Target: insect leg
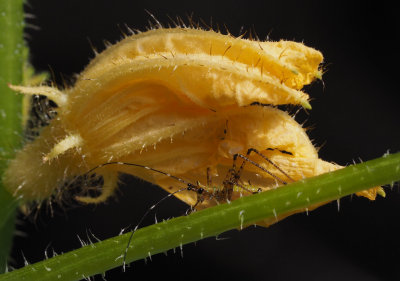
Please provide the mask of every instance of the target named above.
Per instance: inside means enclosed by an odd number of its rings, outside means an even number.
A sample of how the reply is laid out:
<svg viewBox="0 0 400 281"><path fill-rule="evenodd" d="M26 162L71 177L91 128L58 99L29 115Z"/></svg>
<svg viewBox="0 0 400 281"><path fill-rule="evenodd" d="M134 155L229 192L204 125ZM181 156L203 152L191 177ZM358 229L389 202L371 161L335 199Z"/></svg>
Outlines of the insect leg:
<svg viewBox="0 0 400 281"><path fill-rule="evenodd" d="M170 193L161 199L147 210L139 221L131 232L128 241L127 246L126 246L123 258L123 269L125 272L126 264L126 259L129 248L132 242L132 239L134 234L139 227L143 221L151 211L157 207L160 203L174 195L185 190L192 190L195 186L189 183L187 187L183 188L180 189L171 193Z"/></svg>
<svg viewBox="0 0 400 281"><path fill-rule="evenodd" d="M207 167L206 173L207 175L207 187L212 187L212 181L210 167Z"/></svg>
<svg viewBox="0 0 400 281"><path fill-rule="evenodd" d="M253 152L257 154L265 160L272 165L277 169L284 175L289 179L294 182L295 180L289 176L286 172L277 165L266 156L256 149L254 148L250 148L249 150L248 148L247 156L249 156L251 152ZM279 150L281 153L285 153L283 152Z"/></svg>
<svg viewBox="0 0 400 281"><path fill-rule="evenodd" d="M180 189L168 194L152 206L147 210L131 232L128 241L127 246L123 255L123 266L124 272L126 267L126 259L129 248L131 245L133 236L136 231L150 212L157 207L160 203L174 195L178 193L186 190L196 192L197 196L197 201L194 206L191 207L192 210L204 201L206 197L213 198L213 195L209 193L199 184L193 184L183 179L163 171L146 166L138 164L125 162L108 162L97 166L91 169L87 172L82 175L86 176L92 173L96 170L109 165L121 165L132 166L142 168L157 173L162 174L186 185L186 187ZM207 175L207 181L211 183L211 179L209 175ZM91 198L95 200L98 198ZM104 196L102 194L100 197ZM117 180L114 181L117 182Z"/></svg>
<svg viewBox="0 0 400 281"><path fill-rule="evenodd" d="M249 149L247 155L245 156L241 154L235 154L234 156L234 160L235 162L237 158L241 158L243 159L243 163L242 164L237 172L237 174L240 178L240 174L243 170L245 163L247 162L262 170L267 173L272 177L281 183L286 185L287 183L287 182L283 180L268 170L257 163L248 158L248 156L251 152L251 149Z"/></svg>
<svg viewBox="0 0 400 281"><path fill-rule="evenodd" d="M235 185L248 192L252 194L258 193L258 191L256 192L254 192L249 189L242 184L238 182L236 182Z"/></svg>

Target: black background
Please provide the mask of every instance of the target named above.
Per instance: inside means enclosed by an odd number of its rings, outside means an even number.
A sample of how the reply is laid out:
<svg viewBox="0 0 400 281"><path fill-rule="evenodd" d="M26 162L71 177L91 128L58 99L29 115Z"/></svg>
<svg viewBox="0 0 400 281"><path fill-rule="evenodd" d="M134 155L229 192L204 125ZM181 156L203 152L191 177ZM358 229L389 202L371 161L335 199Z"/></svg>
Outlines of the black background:
<svg viewBox="0 0 400 281"><path fill-rule="evenodd" d="M149 10L163 23L171 22L166 15L185 17L193 12L194 18L227 26L233 35L238 35L241 28L255 30L260 38L297 40L324 53L327 72L324 76L325 89L321 83L316 83L306 89L313 99L311 115L301 114L298 121L308 120L306 125L315 127L309 134L317 146L323 145L320 151L321 158L344 165L381 156L389 149L392 153L400 150L398 119L399 45L395 42L398 36L396 8L382 2L268 1L203 1L191 2L152 1L148 4L134 1L76 1L30 0L25 10L36 17L27 21L40 29L30 28L26 31L32 55L31 60L37 70L53 70L58 81L64 76L67 80L83 69L93 55L90 44L101 50L104 46L103 39L113 42L120 40L124 24L144 31L150 18L145 9ZM222 241L211 238L183 247L183 258L180 250L168 252L168 256L156 254L151 261L136 261L124 275L119 267L106 274L106 280L158 280L163 279L186 280L399 280L400 242L399 218L400 206L399 188L394 186L393 190L387 189L387 199L378 198L374 203L358 197L341 199L339 213L336 203L329 204L307 215L302 214L291 217L269 228L251 227L242 231L231 231L221 235ZM77 235L86 241L88 228L99 238L104 239L118 234L121 228L138 221L146 209L165 194L159 189L129 177L123 177L126 184L122 185L117 199L96 207L72 207L65 210L58 209L53 218L43 209L36 220L19 217L18 232L24 236L15 237L13 255L15 268L23 265L22 252L30 263L42 260L47 246L50 257L53 248L58 253L78 248L80 244ZM186 209L184 204L173 199L157 210L158 219L181 215ZM150 217L145 223L152 223L154 219Z"/></svg>

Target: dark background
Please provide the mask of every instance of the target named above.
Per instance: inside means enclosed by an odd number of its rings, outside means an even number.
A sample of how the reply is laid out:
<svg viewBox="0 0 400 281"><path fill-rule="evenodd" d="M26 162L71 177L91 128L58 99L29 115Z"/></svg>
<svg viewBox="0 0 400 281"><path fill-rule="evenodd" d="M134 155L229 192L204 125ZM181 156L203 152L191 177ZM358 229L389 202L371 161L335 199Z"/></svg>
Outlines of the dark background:
<svg viewBox="0 0 400 281"><path fill-rule="evenodd" d="M400 150L398 122L398 105L399 63L397 38L399 34L396 24L397 9L380 1L371 2L279 1L214 1L190 2L153 1L149 4L133 1L76 1L30 0L25 10L36 17L27 21L38 28L31 28L26 31L32 55L31 60L36 69L48 71L51 67L57 81L63 76L68 80L83 69L93 55L89 41L98 49L103 49L103 38L114 43L120 39L124 24L144 31L150 18L145 9L149 10L163 23L169 22L167 15L185 17L193 12L194 18L227 26L233 35L239 35L240 28L255 30L261 39L269 35L271 40L286 39L300 41L321 51L324 55L327 72L324 76L325 88L318 82L306 89L313 99L311 115L299 114L299 121L315 128L309 133L317 146L323 145L320 151L321 158L344 165L381 156L388 150L395 152ZM164 279L185 280L399 280L400 244L399 236L400 200L399 189L396 185L392 190L387 188L387 199L378 198L374 203L358 197L341 199L339 213L336 203L329 204L307 215L302 214L291 217L269 228L251 227L242 231L231 231L220 236L225 240L207 239L183 247L183 258L179 249L175 253L171 250L167 255L155 255L152 261L137 261L124 275L119 268L106 273L106 280L157 280ZM46 246L51 257L52 248L58 253L81 247L77 235L86 241L88 228L99 238L104 239L118 234L121 228L136 223L147 208L165 194L158 188L126 177L117 199L96 207L72 207L65 210L58 209L53 218L43 209L35 220L19 217L18 232L23 235L16 238L13 253L15 268L23 265L23 254L30 263L43 259ZM172 199L156 211L158 219L181 215L187 208L184 204ZM145 224L151 224L154 219L151 215Z"/></svg>

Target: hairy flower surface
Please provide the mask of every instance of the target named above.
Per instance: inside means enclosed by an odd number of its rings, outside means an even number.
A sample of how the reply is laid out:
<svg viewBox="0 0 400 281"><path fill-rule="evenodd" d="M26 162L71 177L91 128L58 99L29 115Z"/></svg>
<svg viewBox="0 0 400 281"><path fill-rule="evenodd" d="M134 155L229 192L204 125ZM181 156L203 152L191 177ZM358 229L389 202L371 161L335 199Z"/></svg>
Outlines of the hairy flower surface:
<svg viewBox="0 0 400 281"><path fill-rule="evenodd" d="M237 153L245 154L249 148L255 148L267 156L290 176L290 180L297 180L340 168L340 166L318 159L318 154L302 127L288 114L270 106L251 105L255 103L266 105L294 104L309 108L308 96L299 89L322 75L319 66L323 58L321 53L302 44L288 41L272 42L252 41L210 31L184 28L154 30L128 37L99 54L79 76L74 86L63 91L49 87L33 87L9 86L15 90L28 95L44 95L58 104L57 115L35 140L18 152L5 174L4 181L10 192L28 201L45 199L55 194L66 192L75 178L104 163L117 161L145 165L194 182L205 180L207 168L211 171L213 183L217 188L223 188L223 179L231 166L233 155ZM92 172L102 177L101 194L97 197L81 195L75 198L84 203L100 203L110 197L117 188L119 172L129 173L159 185L170 192L178 190L182 185L171 177L142 168L123 165L106 165ZM263 190L276 188L278 184L274 177L247 163L242 174L242 180ZM175 194L178 198L192 205L196 203L196 196L194 192L187 191ZM242 190L234 190L232 199L249 194ZM287 181L279 171L268 165L264 167ZM363 194L373 200L378 188ZM250 154L251 159L263 166L263 159ZM210 200L198 207L206 207L216 203Z"/></svg>

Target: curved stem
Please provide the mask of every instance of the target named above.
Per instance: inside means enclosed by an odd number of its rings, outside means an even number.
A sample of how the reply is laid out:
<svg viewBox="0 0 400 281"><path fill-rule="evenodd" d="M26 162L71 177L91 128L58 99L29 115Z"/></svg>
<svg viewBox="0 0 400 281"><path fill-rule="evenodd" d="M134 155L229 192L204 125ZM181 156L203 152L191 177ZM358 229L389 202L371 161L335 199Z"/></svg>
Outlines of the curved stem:
<svg viewBox="0 0 400 281"><path fill-rule="evenodd" d="M6 268L6 264L11 246L14 229L14 223L17 203L9 193L3 189L1 182L1 175L7 163L7 159L11 158L20 141L21 123L21 101L22 97L14 94L7 86L8 83L12 83L17 84L21 83L24 57L23 29L24 25L23 18L23 0L0 0L0 7L0 89L0 187L0 272L4 272Z"/></svg>
<svg viewBox="0 0 400 281"><path fill-rule="evenodd" d="M350 166L344 169L296 182L270 191L241 198L229 204L224 204L196 212L190 215L177 218L140 229L135 233L126 258L128 263L137 260L208 237L217 235L225 231L254 223L266 218L271 218L297 210L305 209L312 205L337 199L362 190L400 180L400 152L360 164ZM0 281L7 280L44 280L79 280L86 277L104 272L112 268L122 266L123 258L130 234L128 233L96 243L91 243L81 248L14 271L0 276Z"/></svg>

